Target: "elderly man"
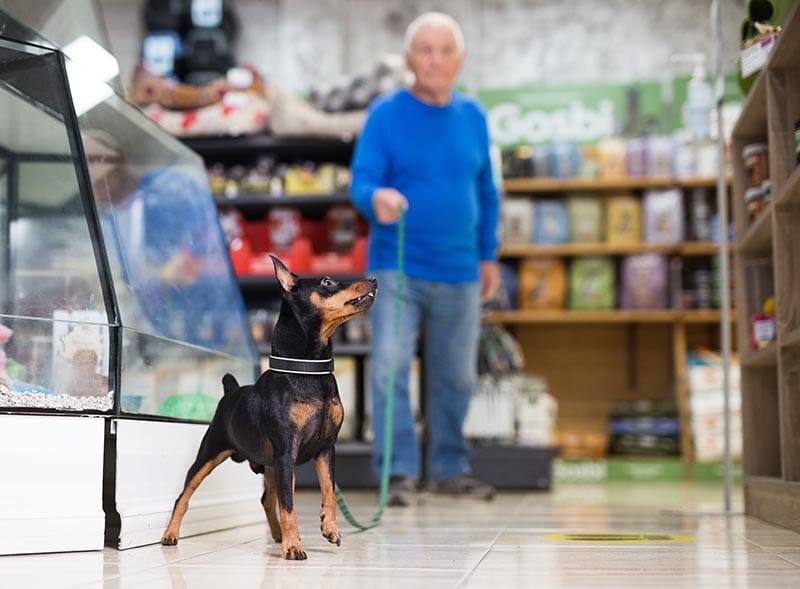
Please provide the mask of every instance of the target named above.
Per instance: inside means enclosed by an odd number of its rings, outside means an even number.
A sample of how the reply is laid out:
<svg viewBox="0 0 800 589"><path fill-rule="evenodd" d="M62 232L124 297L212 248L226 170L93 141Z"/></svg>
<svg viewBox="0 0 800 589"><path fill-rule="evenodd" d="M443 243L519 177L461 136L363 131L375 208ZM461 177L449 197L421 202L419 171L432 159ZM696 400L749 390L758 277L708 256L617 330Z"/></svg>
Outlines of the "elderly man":
<svg viewBox="0 0 800 589"><path fill-rule="evenodd" d="M420 459L409 395L409 371L420 328L423 336L427 424L426 476L430 493L490 499L495 489L470 475L468 444L463 435L463 425L477 380L477 355L481 302L491 298L499 285L499 270L496 262L498 198L490 164L488 131L484 112L478 103L452 89L464 60L464 37L458 24L446 14L430 12L412 21L405 35L406 63L415 77L413 85L378 98L372 103L352 160L352 202L371 223L368 270L378 278L381 292L370 312L373 334L371 378L376 470L380 469L384 436L383 419L393 339L399 214L405 210L405 287L397 365L389 505L406 506L414 503L420 472Z"/></svg>

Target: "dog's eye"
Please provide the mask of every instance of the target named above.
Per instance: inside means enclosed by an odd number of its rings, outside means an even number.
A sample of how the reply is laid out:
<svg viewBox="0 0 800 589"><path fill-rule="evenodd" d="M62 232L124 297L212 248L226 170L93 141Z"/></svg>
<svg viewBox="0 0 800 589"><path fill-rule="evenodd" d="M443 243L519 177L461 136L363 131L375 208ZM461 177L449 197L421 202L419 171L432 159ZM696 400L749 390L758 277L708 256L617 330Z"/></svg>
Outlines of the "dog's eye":
<svg viewBox="0 0 800 589"><path fill-rule="evenodd" d="M322 278L321 283L322 286L329 288L335 287L337 283L332 279L328 276L326 276Z"/></svg>

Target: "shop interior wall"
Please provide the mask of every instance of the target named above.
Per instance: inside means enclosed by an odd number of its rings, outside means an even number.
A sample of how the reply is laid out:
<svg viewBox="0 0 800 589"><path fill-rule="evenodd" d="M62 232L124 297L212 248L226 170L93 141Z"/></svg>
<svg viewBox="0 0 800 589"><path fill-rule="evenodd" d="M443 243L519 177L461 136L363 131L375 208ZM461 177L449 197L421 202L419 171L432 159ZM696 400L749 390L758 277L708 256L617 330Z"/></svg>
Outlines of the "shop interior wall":
<svg viewBox="0 0 800 589"><path fill-rule="evenodd" d="M405 26L420 12L435 9L450 13L460 21L466 38L467 58L460 82L467 90L525 85L666 80L691 73L687 66L670 65L670 55L682 52L709 53L711 47L710 0L436 0L232 0L242 24L237 53L240 62L255 64L271 83L302 94L317 84L334 83L339 77L368 70L382 53L401 53ZM140 49L142 0L100 0L114 52L119 60L123 85L127 85ZM726 69L733 72L745 0L723 0Z"/></svg>

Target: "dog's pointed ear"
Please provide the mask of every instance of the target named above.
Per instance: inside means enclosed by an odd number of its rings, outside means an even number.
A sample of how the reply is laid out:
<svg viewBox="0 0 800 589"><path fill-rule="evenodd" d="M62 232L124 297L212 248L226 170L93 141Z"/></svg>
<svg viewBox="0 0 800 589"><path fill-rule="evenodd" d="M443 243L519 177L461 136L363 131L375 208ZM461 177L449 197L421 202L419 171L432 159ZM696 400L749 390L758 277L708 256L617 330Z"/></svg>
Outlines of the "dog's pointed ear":
<svg viewBox="0 0 800 589"><path fill-rule="evenodd" d="M276 277L282 288L287 293L291 291L294 286L297 279L297 276L288 270L281 260L270 254L270 258L272 259L274 265Z"/></svg>

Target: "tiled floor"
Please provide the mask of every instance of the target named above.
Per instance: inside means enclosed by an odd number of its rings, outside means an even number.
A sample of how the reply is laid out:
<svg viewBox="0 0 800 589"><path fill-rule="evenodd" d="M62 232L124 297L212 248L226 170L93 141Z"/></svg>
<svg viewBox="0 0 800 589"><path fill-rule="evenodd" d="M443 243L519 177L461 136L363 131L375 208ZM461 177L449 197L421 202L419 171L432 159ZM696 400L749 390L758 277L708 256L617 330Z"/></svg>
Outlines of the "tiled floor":
<svg viewBox="0 0 800 589"><path fill-rule="evenodd" d="M720 485L666 483L618 483L603 485L557 485L551 493L502 493L494 502L452 501L428 497L421 505L406 510L388 509L381 527L359 534L339 517L344 543L338 548L327 543L318 533L319 494L302 490L298 503L303 542L309 558L303 562L282 561L279 547L268 538L265 525L254 525L182 540L177 547L149 546L120 552L107 548L104 552L0 557L0 587L157 589L210 588L214 589L340 587L389 588L488 587L494 589L568 587L737 587L800 587L800 535L741 515L722 515ZM676 541L625 543L610 539L593 542L552 539L551 534L610 533L683 536ZM347 499L361 520L370 520L377 502L375 493L350 493ZM734 510L742 508L739 492L734 495Z"/></svg>

